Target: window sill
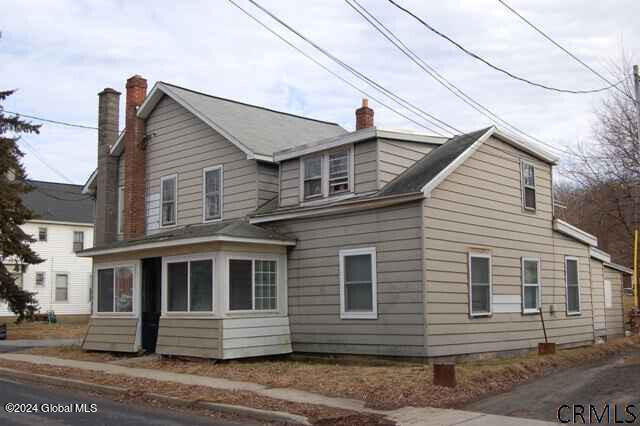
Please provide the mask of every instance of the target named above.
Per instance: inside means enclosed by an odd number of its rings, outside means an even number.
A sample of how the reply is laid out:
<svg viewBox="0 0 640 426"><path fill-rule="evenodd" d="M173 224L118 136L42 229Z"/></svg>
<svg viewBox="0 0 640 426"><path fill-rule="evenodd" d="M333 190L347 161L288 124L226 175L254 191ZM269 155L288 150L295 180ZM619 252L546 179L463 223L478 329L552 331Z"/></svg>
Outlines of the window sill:
<svg viewBox="0 0 640 426"><path fill-rule="evenodd" d="M472 318L479 318L488 317L492 317L493 313L491 312L488 312L484 313L472 313L468 315Z"/></svg>
<svg viewBox="0 0 640 426"><path fill-rule="evenodd" d="M93 313L91 317L92 318L138 318L138 317L137 313L133 313L111 312L102 312L100 313Z"/></svg>
<svg viewBox="0 0 640 426"><path fill-rule="evenodd" d="M351 192L347 192L334 195L330 195L326 197L308 198L303 200L300 204L301 207L310 206L321 205L344 200L352 198L358 194Z"/></svg>
<svg viewBox="0 0 640 426"><path fill-rule="evenodd" d="M340 314L340 319L365 320L377 320L379 315L375 312L359 313L354 313L344 312Z"/></svg>
<svg viewBox="0 0 640 426"><path fill-rule="evenodd" d="M581 314L581 312L567 312L566 315L569 316L580 316Z"/></svg>
<svg viewBox="0 0 640 426"><path fill-rule="evenodd" d="M540 312L539 309L534 309L536 310L530 309L526 310L523 310L522 313L524 315L539 315Z"/></svg>
<svg viewBox="0 0 640 426"><path fill-rule="evenodd" d="M221 217L220 218L216 218L208 219L204 218L203 221L203 223L213 223L220 222L224 219Z"/></svg>
<svg viewBox="0 0 640 426"><path fill-rule="evenodd" d="M285 316L278 310L236 310L232 311L227 311L225 318L226 317L238 317L261 316Z"/></svg>
<svg viewBox="0 0 640 426"><path fill-rule="evenodd" d="M211 312L164 312L161 314L161 318L172 319L222 319L217 313Z"/></svg>

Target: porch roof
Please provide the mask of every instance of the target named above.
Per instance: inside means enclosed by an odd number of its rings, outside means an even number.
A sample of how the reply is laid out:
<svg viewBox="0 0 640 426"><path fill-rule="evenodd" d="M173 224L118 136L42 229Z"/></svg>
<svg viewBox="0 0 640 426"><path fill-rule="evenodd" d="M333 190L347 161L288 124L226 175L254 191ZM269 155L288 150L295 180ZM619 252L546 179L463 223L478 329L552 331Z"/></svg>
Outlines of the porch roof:
<svg viewBox="0 0 640 426"><path fill-rule="evenodd" d="M108 244L94 247L78 252L78 256L89 257L99 255L155 248L220 241L261 244L282 245L292 246L297 243L288 237L265 228L242 221L223 221L215 223L200 225L189 225L150 235L138 239L118 241Z"/></svg>

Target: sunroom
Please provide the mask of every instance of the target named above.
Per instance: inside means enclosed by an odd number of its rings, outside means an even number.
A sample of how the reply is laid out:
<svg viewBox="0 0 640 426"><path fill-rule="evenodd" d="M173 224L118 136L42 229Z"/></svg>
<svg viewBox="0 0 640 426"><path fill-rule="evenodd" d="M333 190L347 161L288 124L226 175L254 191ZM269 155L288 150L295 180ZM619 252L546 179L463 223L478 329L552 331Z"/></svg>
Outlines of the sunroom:
<svg viewBox="0 0 640 426"><path fill-rule="evenodd" d="M292 352L287 307L287 248L296 242L263 228L241 222L188 227L131 241L117 243L84 251L82 255L94 259L93 304L91 323L82 348L89 350L136 352L140 350L162 354L224 359L287 353Z"/></svg>

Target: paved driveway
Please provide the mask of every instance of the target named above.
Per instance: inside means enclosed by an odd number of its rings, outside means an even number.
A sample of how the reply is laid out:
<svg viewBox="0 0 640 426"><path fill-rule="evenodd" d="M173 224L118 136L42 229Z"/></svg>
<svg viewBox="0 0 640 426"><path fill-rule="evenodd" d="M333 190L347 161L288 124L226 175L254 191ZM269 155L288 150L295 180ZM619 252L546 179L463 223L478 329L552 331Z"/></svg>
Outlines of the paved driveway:
<svg viewBox="0 0 640 426"><path fill-rule="evenodd" d="M576 405L577 414L581 411L580 406L584 406L584 419L589 423L590 404L595 406L594 411L600 416L605 409L605 405L609 403L610 423L615 423L615 413L613 404L617 404L617 419L633 420L632 416L624 412L626 404L635 404L633 411L637 416L636 422L640 422L640 353L635 353L613 359L605 363L558 371L546 377L521 385L506 393L485 398L462 408L472 411L552 421L558 421L558 409L564 404L570 406L562 408L561 413L563 419L573 421L573 406ZM582 423L579 414L576 421ZM597 423L593 417L591 423Z"/></svg>

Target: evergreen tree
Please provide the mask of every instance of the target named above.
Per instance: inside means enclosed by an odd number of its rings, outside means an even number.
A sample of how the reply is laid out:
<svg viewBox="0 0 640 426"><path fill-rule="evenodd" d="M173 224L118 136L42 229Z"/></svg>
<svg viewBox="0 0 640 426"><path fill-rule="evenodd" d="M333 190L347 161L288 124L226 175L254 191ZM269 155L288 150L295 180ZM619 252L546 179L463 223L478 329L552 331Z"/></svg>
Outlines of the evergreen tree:
<svg viewBox="0 0 640 426"><path fill-rule="evenodd" d="M28 265L37 264L43 261L29 246L35 240L23 231L20 226L34 217L32 211L23 205L22 196L32 189L26 180L26 174L21 161L24 154L18 147L17 142L20 134L39 133L39 126L23 121L17 116L5 116L2 104L6 98L12 95L14 90L0 91L0 301L8 303L9 308L17 317L17 322L31 318L38 307L37 301L34 297L35 293L25 291L16 284L15 279L10 272L5 263L19 265L23 272Z"/></svg>

